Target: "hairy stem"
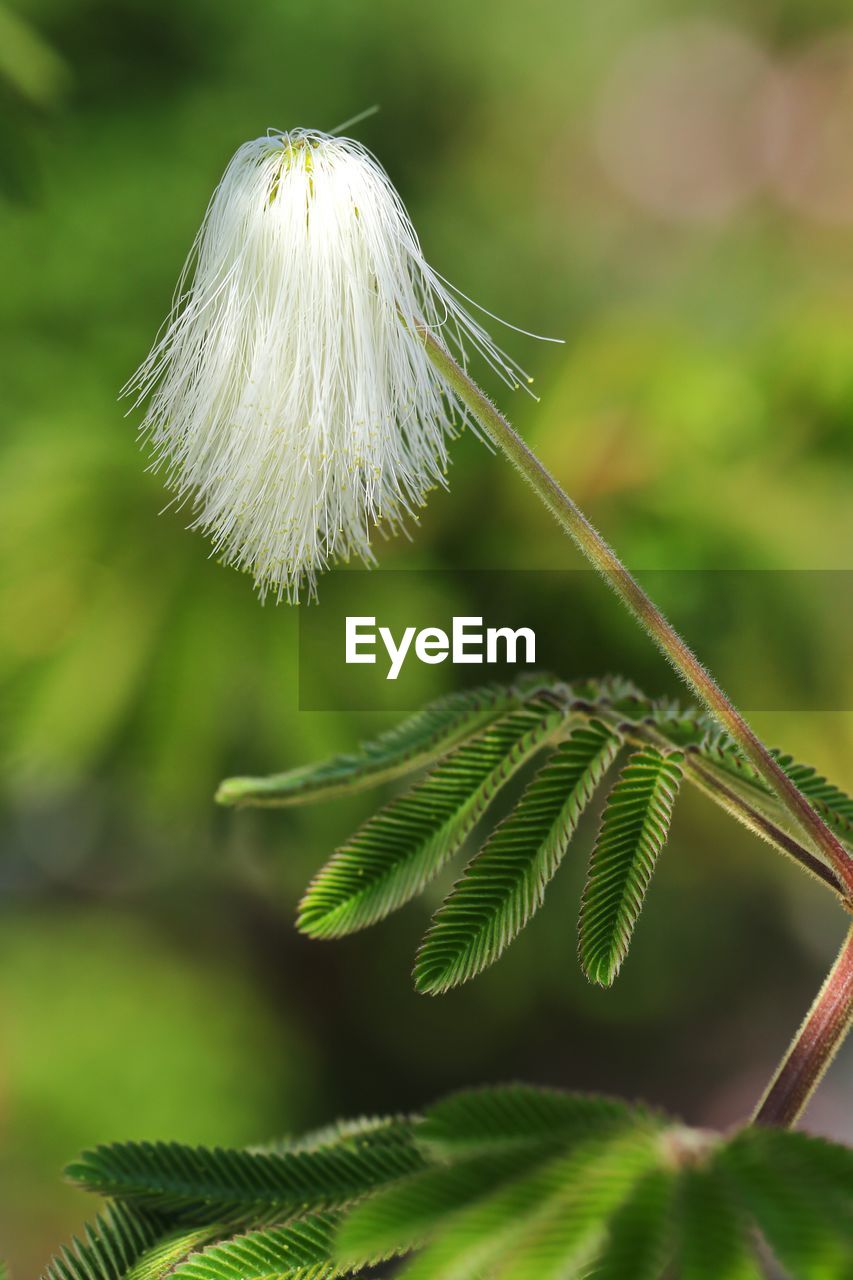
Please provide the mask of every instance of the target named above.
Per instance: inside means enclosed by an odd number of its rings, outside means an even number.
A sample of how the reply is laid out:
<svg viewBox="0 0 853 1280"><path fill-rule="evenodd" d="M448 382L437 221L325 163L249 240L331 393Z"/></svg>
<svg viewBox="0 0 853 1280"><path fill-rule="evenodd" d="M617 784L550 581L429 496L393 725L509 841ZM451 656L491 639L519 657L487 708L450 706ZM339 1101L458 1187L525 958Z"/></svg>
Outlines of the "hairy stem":
<svg viewBox="0 0 853 1280"><path fill-rule="evenodd" d="M844 900L844 890L833 870L817 857L716 777L688 754L685 758L685 767L688 775L700 789L715 800L754 834L765 840L794 861L813 876L828 886Z"/></svg>
<svg viewBox="0 0 853 1280"><path fill-rule="evenodd" d="M753 1116L753 1123L770 1126L792 1126L802 1113L853 1023L853 926L851 926L838 957Z"/></svg>
<svg viewBox="0 0 853 1280"><path fill-rule="evenodd" d="M704 666L578 507L528 447L508 421L427 328L419 330L430 359L481 426L526 479L549 510L652 638L656 645L697 694L779 798L801 830L833 868L844 887L846 896L853 902L853 859L743 718Z"/></svg>
<svg viewBox="0 0 853 1280"><path fill-rule="evenodd" d="M712 799L750 831L795 862L804 870L827 886L846 904L844 887L831 867L782 829L767 816L717 776L712 767L707 765L688 748L685 754L684 766L687 778L700 790ZM610 724L627 740L642 746L648 743L666 750L671 744L663 734L647 723L626 722L622 716L612 713L606 706L593 704L584 718L588 719L593 710L597 717Z"/></svg>

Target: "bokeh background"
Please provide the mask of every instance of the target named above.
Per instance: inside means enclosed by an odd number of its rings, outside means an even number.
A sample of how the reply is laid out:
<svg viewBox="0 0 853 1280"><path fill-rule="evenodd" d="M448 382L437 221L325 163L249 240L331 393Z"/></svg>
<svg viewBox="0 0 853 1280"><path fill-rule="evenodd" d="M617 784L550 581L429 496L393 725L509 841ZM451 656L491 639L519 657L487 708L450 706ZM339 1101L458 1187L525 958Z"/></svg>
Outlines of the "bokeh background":
<svg viewBox="0 0 853 1280"><path fill-rule="evenodd" d="M540 402L491 386L518 425L634 568L850 569L853 528L850 494L853 409L853 29L846 0L741 0L721 3L438 0L417 7L392 0L4 0L0 12L0 459L0 679L4 688L0 962L0 1247L19 1277L34 1273L93 1207L59 1179L62 1165L86 1144L131 1136L242 1144L360 1111L412 1107L453 1086L516 1077L649 1098L696 1122L726 1125L747 1112L811 997L844 929L827 894L696 798L683 803L628 965L611 993L588 990L575 964L574 922L583 858L569 860L538 919L499 966L460 993L435 1001L413 995L408 963L426 920L424 904L348 943L309 944L291 926L298 892L322 858L369 811L373 797L278 816L215 812L210 795L224 773L285 767L343 748L390 721L379 712L298 712L295 611L258 605L247 579L216 565L148 472L117 392L151 344L212 187L237 144L271 126L332 126L377 101L382 111L358 128L408 202L430 260L464 290L519 325L566 338L562 349L508 333L503 340L535 376ZM435 495L414 538L383 549L385 568L575 568L575 555L507 466L469 438L455 448L450 492ZM762 732L843 783L853 778L853 725L846 711L759 714ZM816 623L783 574L765 632L742 644L740 676L758 678ZM848 626L840 609L811 641L822 706L853 706ZM853 1057L840 1057L808 1117L812 1128L853 1139ZM613 618L602 588L600 610L566 626L565 676L595 674L597 638Z"/></svg>

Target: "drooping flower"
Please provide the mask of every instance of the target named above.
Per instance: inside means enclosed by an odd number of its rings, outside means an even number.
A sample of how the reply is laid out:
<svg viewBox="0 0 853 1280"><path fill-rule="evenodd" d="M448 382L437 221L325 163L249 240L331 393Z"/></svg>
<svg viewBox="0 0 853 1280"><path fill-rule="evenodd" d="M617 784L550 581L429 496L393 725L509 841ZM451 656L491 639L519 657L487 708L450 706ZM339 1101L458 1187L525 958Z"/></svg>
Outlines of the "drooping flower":
<svg viewBox="0 0 853 1280"><path fill-rule="evenodd" d="M478 351L506 381L516 385L523 373L491 340L426 261L404 206L381 166L363 146L349 139L301 129L255 139L238 148L214 194L178 286L173 312L149 357L129 385L141 399L151 394L143 428L178 500L192 504L194 526L210 534L216 555L252 574L261 593L294 600L331 561L357 555L370 564L374 526L398 527L424 503L428 490L444 481L448 441L468 418L465 410L432 364L420 335L427 326L465 361L468 349Z"/></svg>

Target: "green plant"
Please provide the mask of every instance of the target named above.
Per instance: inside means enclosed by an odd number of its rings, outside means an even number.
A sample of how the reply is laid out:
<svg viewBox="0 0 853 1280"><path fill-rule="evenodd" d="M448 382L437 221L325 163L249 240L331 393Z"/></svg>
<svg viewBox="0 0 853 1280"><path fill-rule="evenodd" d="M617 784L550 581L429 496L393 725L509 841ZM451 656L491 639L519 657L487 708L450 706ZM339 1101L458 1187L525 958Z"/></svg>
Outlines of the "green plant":
<svg viewBox="0 0 853 1280"><path fill-rule="evenodd" d="M669 701L652 701L624 679L576 683L531 679L514 686L477 689L442 700L355 754L269 778L225 780L217 795L222 804L297 805L434 765L428 776L365 823L314 878L302 901L298 924L313 937L337 937L373 924L418 894L458 850L500 788L537 756L550 753L515 807L476 854L436 914L417 954L414 974L417 990L434 995L464 982L494 962L536 911L573 835L578 817L620 752L628 755L610 792L591 860L580 912L578 953L587 978L608 987L624 961L659 854L666 841L678 788L683 778L833 891L848 908L846 887L833 867L799 841L786 805L710 714ZM834 966L757 1111L756 1118L765 1123L792 1124L801 1113L848 1030L853 1016L853 927ZM767 754L845 850L853 848L853 801L811 768L776 750Z"/></svg>
<svg viewBox="0 0 853 1280"><path fill-rule="evenodd" d="M228 780L218 794L224 804L293 805L338 795L432 767L426 777L364 824L316 876L302 901L299 926L312 937L332 938L370 926L417 895L466 841L500 789L529 766L542 763L508 817L493 831L437 912L414 962L416 988L435 995L468 980L496 961L542 903L586 806L623 751L593 849L580 912L579 956L588 979L609 987L624 961L685 780L832 890L848 912L853 904L852 801L814 771L767 747L571 498L467 373L466 338L511 385L521 372L456 301L427 263L391 182L362 147L325 134L302 130L255 140L239 150L214 197L167 331L137 376L136 389L152 395L146 425L173 483L226 559L252 571L259 588L289 599L334 557L356 551L371 560L371 526L385 517L393 527L443 473L446 441L458 421L474 423L504 453L707 709L653 702L622 680L570 684L542 679L455 695L353 754L272 778ZM414 1254L408 1273L426 1280L484 1277L742 1277L761 1274L767 1249L794 1278L840 1280L853 1275L853 1153L790 1131L850 1026L853 1009L853 929L749 1125L726 1137L701 1133L624 1103L513 1087L458 1095L417 1117L363 1120L262 1150L214 1151L164 1144L117 1144L86 1153L69 1171L75 1182L112 1200L104 1216L48 1269L49 1280L182 1276L202 1280L336 1276Z"/></svg>
<svg viewBox="0 0 853 1280"><path fill-rule="evenodd" d="M790 1275L805 1280L835 1280L849 1275L853 1151L803 1134L749 1127L724 1137L686 1128L657 1113L615 1101L518 1086L464 1092L438 1102L419 1117L364 1120L264 1150L225 1151L167 1145L121 1144L86 1152L67 1172L79 1186L114 1199L81 1241L76 1241L49 1265L45 1280L257 1280L288 1276L304 1280L356 1274L388 1259L408 1258L406 1274L419 1280L469 1276L529 1278L588 1276L635 1280L667 1274L695 1280L758 1277L768 1247Z"/></svg>
<svg viewBox="0 0 853 1280"><path fill-rule="evenodd" d="M129 1143L98 1147L69 1166L68 1177L111 1202L87 1233L50 1264L46 1280L236 1280L348 1276L391 1259L408 1258L407 1273L417 1280L594 1276L614 1280L679 1276L689 1280L759 1277L772 1256L794 1280L845 1280L853 1274L853 1150L784 1129L801 1111L849 1024L853 992L849 940L836 969L835 999L827 1009L825 987L752 1123L724 1136L690 1129L654 1111L610 1099L516 1086L470 1091L439 1101L419 1117L381 1117L347 1122L304 1137L244 1151ZM416 956L415 985L432 994L466 981L497 960L539 907L586 807L613 773L579 913L579 955L589 980L609 986L624 961L682 781L691 784L844 899L834 872L795 840L778 799L706 712L648 698L621 678L567 684L551 678L526 678L513 685L473 689L441 699L353 754L271 777L228 779L217 796L224 804L288 806L309 803L430 770L412 789L371 818L314 878L301 904L299 927L314 937L340 936L374 923L412 898L461 846L503 785L527 766L532 775L516 804L473 857L437 912ZM815 771L776 751L775 758L847 848L853 843L853 801Z"/></svg>
<svg viewBox="0 0 853 1280"><path fill-rule="evenodd" d="M512 686L479 688L442 699L352 755L267 778L229 778L220 787L217 800L228 805L292 806L313 802L415 774L426 765L433 766L426 778L381 810L345 843L314 879L300 904L299 927L313 938L339 937L373 924L417 895L457 851L499 790L530 762L545 759L514 809L473 858L437 913L422 943L414 968L418 990L435 994L465 981L495 961L543 902L545 890L565 854L579 817L619 757L627 757L618 770L591 861L580 921L580 958L589 979L610 986L622 963L657 859L666 839L680 782L688 781L843 898L843 890L832 870L792 836L779 800L707 713L667 700L654 702L621 678L570 684L533 678ZM811 769L776 751L775 757L842 841L853 842L853 801Z"/></svg>

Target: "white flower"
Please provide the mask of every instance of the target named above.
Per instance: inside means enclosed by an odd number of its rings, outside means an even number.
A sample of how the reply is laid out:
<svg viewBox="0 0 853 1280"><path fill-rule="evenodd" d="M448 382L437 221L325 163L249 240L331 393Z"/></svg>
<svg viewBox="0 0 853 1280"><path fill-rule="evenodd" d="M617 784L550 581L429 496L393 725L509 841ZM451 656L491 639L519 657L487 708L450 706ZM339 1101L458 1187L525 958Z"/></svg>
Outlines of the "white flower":
<svg viewBox="0 0 853 1280"><path fill-rule="evenodd" d="M523 372L502 354L426 262L410 219L383 169L364 147L348 139L301 129L248 141L235 153L211 201L177 289L175 305L163 334L129 386L142 398L152 393L143 428L179 499L191 502L196 526L211 535L215 554L252 574L261 593L294 599L332 559L353 555L372 562L371 531L379 521L394 529L422 504L429 489L444 481L448 441L468 415L427 357L417 327L426 325L466 359L466 345L478 351L508 381L515 385Z"/></svg>

